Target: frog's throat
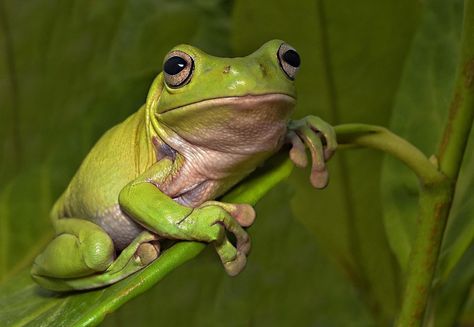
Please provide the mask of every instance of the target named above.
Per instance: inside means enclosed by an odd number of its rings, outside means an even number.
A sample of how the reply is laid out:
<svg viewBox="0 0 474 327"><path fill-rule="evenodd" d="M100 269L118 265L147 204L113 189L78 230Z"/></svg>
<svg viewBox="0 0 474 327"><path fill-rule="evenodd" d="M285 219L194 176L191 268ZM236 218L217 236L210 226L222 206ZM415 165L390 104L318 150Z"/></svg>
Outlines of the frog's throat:
<svg viewBox="0 0 474 327"><path fill-rule="evenodd" d="M201 146L210 147L217 151L245 154L272 151L277 148L285 134L287 122L296 102L295 98L289 95L281 93L267 93L269 94L235 96L231 96L204 100L155 114L150 117L154 131L161 140L179 152L181 151L172 144L174 139L180 138L195 146Z"/></svg>

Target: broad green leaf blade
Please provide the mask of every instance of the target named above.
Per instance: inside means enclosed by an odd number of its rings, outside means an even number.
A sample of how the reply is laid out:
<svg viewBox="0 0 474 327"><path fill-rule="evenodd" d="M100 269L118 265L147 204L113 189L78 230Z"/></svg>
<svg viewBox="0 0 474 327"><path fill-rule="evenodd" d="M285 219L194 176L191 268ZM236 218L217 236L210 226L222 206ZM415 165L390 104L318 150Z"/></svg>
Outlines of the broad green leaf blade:
<svg viewBox="0 0 474 327"><path fill-rule="evenodd" d="M27 270L23 272L0 288L0 318L0 326L94 326L104 319L105 315L112 312L127 301L141 293L163 278L167 274L178 266L191 259L201 251L205 245L200 243L183 242L175 245L163 253L162 256L145 269L116 284L106 288L94 291L73 293L68 295L61 295L43 290L32 281Z"/></svg>
<svg viewBox="0 0 474 327"><path fill-rule="evenodd" d="M417 146L428 156L435 153L447 119L459 54L463 0L452 1L430 0L427 4L421 23L405 66L391 122L391 129ZM439 266L435 282L435 296L433 304L431 322L435 326L450 326L454 324L474 277L474 271L471 264L474 233L472 193L474 189L473 163L474 135L471 134L457 186L454 200L441 250ZM403 270L407 267L410 253L417 228L418 184L413 174L392 158L387 158L384 164L383 183L384 209L384 219L391 246Z"/></svg>
<svg viewBox="0 0 474 327"><path fill-rule="evenodd" d="M205 248L205 244L192 242L181 242L168 249L154 262L148 267L117 283L103 289L65 294L44 291L30 279L28 271L24 271L17 277L11 279L0 288L0 326L24 325L35 326L47 326L52 324L64 326L94 326L101 322L107 314L112 312L129 300L147 290L173 270L187 261L193 258ZM254 204L270 190L289 175L292 169L292 165L290 161L281 156L270 162L268 168L262 169L254 178L250 178L243 183L233 192L225 196L222 200L230 202Z"/></svg>
<svg viewBox="0 0 474 327"><path fill-rule="evenodd" d="M8 183L0 190L0 282L8 276L12 276L26 265L29 265L34 257L48 241L52 233L48 217L52 200L50 184L51 182L51 173L44 167L39 167L36 169L32 169L18 176L15 180Z"/></svg>
<svg viewBox="0 0 474 327"><path fill-rule="evenodd" d="M348 122L360 122L383 125L388 125L393 100L398 84L403 63L416 27L419 7L414 1L364 1L355 3L350 1L299 1L297 5L287 1L260 1L242 0L237 2L233 25L238 32L234 34L234 45L239 53L245 53L266 39L279 38L288 42L297 49L302 58L302 66L296 80L298 91L298 107L295 115L299 117L309 114L317 115L333 124ZM399 301L399 283L398 268L389 247L382 220L383 215L379 190L382 159L382 155L365 149L348 153L337 153L329 164L330 184L322 193L312 190L308 182L309 171L297 172L291 181L297 191L292 201L295 216L311 231L315 239L342 268L362 295L363 299L382 325L387 325L395 314Z"/></svg>

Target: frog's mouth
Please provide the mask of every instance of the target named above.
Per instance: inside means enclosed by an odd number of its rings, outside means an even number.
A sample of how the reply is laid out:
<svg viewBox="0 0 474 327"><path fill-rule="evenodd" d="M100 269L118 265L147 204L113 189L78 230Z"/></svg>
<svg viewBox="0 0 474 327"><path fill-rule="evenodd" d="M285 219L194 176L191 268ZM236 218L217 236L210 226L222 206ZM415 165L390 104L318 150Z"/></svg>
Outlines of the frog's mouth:
<svg viewBox="0 0 474 327"><path fill-rule="evenodd" d="M266 151L272 151L279 147L286 132L287 123L296 103L296 99L288 94L276 93L269 94L234 96L209 99L171 109L156 115L158 121L172 130L182 138L192 144L212 148L216 150L244 154Z"/></svg>
<svg viewBox="0 0 474 327"><path fill-rule="evenodd" d="M291 101L295 102L296 100L294 96L288 94L282 93L253 94L249 93L244 95L238 96L229 96L207 99L194 102L188 104L183 106L172 107L161 112L157 115L162 115L171 111L182 110L192 107L198 109L195 107L208 107L216 105L225 104L239 103L242 101L247 102L251 102L252 105L254 105L258 102L279 101Z"/></svg>

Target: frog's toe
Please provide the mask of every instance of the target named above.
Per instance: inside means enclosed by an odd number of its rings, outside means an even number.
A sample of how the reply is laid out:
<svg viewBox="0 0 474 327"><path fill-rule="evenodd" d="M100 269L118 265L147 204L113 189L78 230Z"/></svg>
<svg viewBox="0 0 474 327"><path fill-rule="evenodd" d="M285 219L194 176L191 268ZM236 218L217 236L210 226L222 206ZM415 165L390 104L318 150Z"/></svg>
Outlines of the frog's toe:
<svg viewBox="0 0 474 327"><path fill-rule="evenodd" d="M207 201L200 206L200 208L211 206L215 206L219 207L223 209L238 222L240 226L244 227L248 227L252 225L255 219L256 215L255 211L251 205L247 204L241 204L227 203L216 201Z"/></svg>
<svg viewBox="0 0 474 327"><path fill-rule="evenodd" d="M319 132L314 132L310 127L306 126L302 126L298 131L298 133L301 137L308 147L310 151L312 160L312 166L310 180L312 185L316 188L320 189L325 187L328 183L328 176L327 169L324 156L324 148L322 140Z"/></svg>
<svg viewBox="0 0 474 327"><path fill-rule="evenodd" d="M298 135L293 131L289 131L287 138L288 142L291 144L291 148L289 154L290 158L294 164L298 167L303 168L307 166L307 161L308 163L305 146L304 144Z"/></svg>
<svg viewBox="0 0 474 327"><path fill-rule="evenodd" d="M241 252L238 252L236 258L232 261L231 261L224 263L224 267L226 271L229 276L235 276L239 274L245 267L246 265L247 259L245 254Z"/></svg>
<svg viewBox="0 0 474 327"><path fill-rule="evenodd" d="M251 241L250 237L247 236L247 238L238 244L238 252L240 252L246 255L250 252L251 246Z"/></svg>
<svg viewBox="0 0 474 327"><path fill-rule="evenodd" d="M237 252L242 253L246 255L250 252L251 246L251 240L250 236L246 233L244 233L238 237L237 240L236 248Z"/></svg>
<svg viewBox="0 0 474 327"><path fill-rule="evenodd" d="M256 215L254 208L251 205L247 204L235 204L236 208L235 209L231 214L237 221L242 227L248 227L252 225L255 219Z"/></svg>
<svg viewBox="0 0 474 327"><path fill-rule="evenodd" d="M329 134L323 134L325 143L324 148L324 156L325 160L329 160L333 155L335 152L337 148L337 142L335 133L333 129L331 128L330 132L327 133Z"/></svg>
<svg viewBox="0 0 474 327"><path fill-rule="evenodd" d="M313 169L311 172L310 180L313 187L318 188L316 189L321 189L325 188L328 184L329 180L329 175L327 169L325 169L321 171Z"/></svg>
<svg viewBox="0 0 474 327"><path fill-rule="evenodd" d="M148 264L157 259L160 253L160 247L158 242L153 242L153 244L151 243L144 243L140 244L135 254L136 261L137 260L139 260L140 264L144 266L148 265Z"/></svg>
<svg viewBox="0 0 474 327"><path fill-rule="evenodd" d="M313 130L318 133L322 134L324 146L324 156L325 160L329 160L332 156L336 150L337 146L337 139L335 131L333 127L320 118L315 116L308 116L307 119L308 124L311 128Z"/></svg>

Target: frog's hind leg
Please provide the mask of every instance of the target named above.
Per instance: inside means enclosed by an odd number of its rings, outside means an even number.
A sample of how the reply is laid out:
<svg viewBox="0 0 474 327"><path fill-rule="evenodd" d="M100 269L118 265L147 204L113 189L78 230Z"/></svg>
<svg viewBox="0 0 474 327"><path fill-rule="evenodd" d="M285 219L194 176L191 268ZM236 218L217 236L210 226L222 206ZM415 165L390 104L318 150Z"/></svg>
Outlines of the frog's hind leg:
<svg viewBox="0 0 474 327"><path fill-rule="evenodd" d="M42 253L37 256L34 262L31 272L34 278L41 276L57 278L76 278L92 274L97 272L104 271L111 265L114 260L115 254L114 246L112 240L106 232L99 226L86 220L74 218L62 218L54 221L56 236L47 246Z"/></svg>
<svg viewBox="0 0 474 327"><path fill-rule="evenodd" d="M158 257L159 249L156 236L148 232L143 232L115 258L113 243L108 234L97 225L85 220L70 218L58 220L55 224L57 236L35 260L31 273L34 280L43 287L51 290L60 291L92 289L114 283L143 268Z"/></svg>

